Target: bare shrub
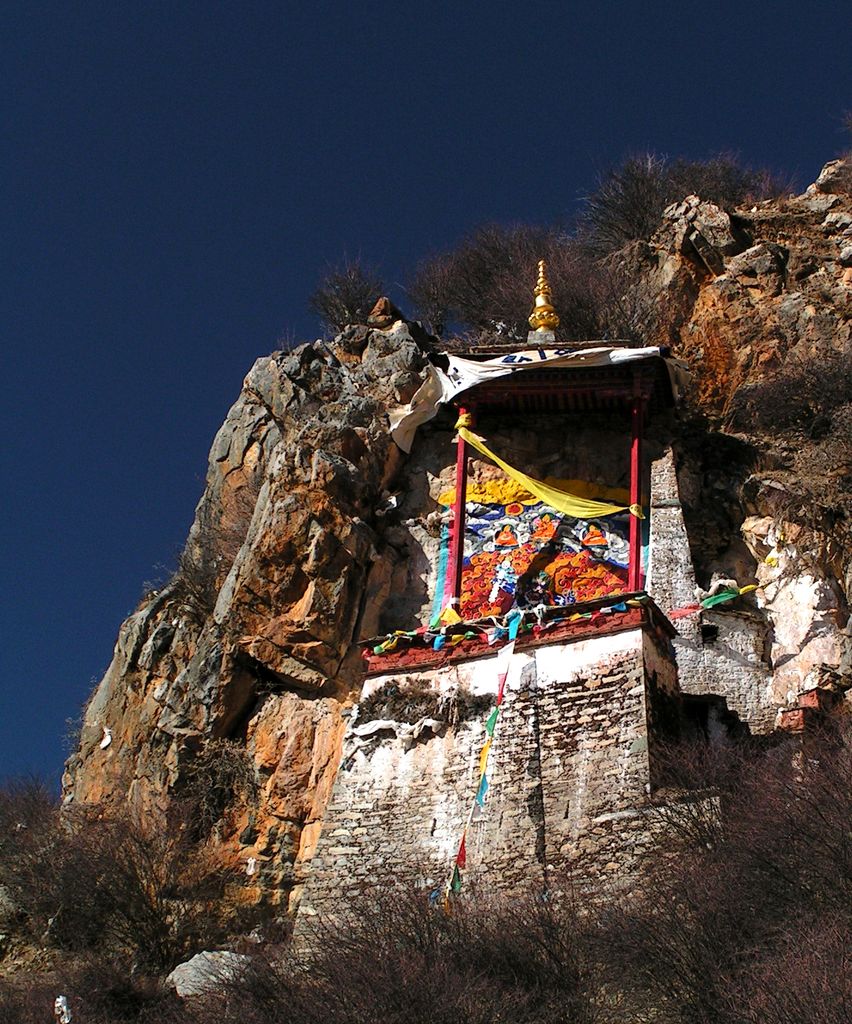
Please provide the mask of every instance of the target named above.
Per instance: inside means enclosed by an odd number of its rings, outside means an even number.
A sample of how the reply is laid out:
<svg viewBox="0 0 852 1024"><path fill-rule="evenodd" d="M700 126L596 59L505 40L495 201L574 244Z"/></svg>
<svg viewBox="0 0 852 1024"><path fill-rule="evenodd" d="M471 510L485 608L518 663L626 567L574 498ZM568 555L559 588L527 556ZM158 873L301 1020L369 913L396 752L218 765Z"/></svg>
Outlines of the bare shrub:
<svg viewBox="0 0 852 1024"><path fill-rule="evenodd" d="M425 683L418 681L402 686L389 681L359 703L358 722L363 723L379 719L391 719L412 724L425 717L429 717L454 724L459 721L466 721L482 715L493 706L493 697L489 695L475 695L463 689L451 694L442 695Z"/></svg>
<svg viewBox="0 0 852 1024"><path fill-rule="evenodd" d="M649 152L630 156L621 164L601 176L595 189L586 198L580 221L580 236L586 248L596 257L606 256L622 249L631 242L649 239L659 225L665 207L692 194L730 210L742 204L779 195L789 188L769 171L752 169L742 164L734 154L723 153L702 161L679 159L672 161L664 156Z"/></svg>
<svg viewBox="0 0 852 1024"><path fill-rule="evenodd" d="M53 1007L57 995L65 995L74 1022L90 1024L190 1024L197 1019L191 1009L182 1004L173 991L163 988L156 979L137 973L129 962L91 956L61 965L53 972L41 975L15 977L5 982L0 981L0 1021L10 1024L46 1024L54 1020Z"/></svg>
<svg viewBox="0 0 852 1024"><path fill-rule="evenodd" d="M37 777L8 779L0 788L0 870L7 865L7 859L4 855L12 845L18 845L35 832L53 825L58 807L57 798L45 781Z"/></svg>
<svg viewBox="0 0 852 1024"><path fill-rule="evenodd" d="M600 997L593 967L584 956L586 927L569 901L543 900L519 893L510 901L487 900L467 901L449 916L429 904L424 894L400 893L386 894L356 907L345 920L321 924L308 953L292 954L276 962L259 960L208 1011L225 1024L342 1024L354 1021L417 1024L490 1024L499 1021L584 1024L598 1019Z"/></svg>
<svg viewBox="0 0 852 1024"><path fill-rule="evenodd" d="M659 312L648 297L634 286L629 267L617 259L595 260L584 246L561 229L553 227L491 225L476 230L455 249L422 261L408 289L419 313L438 336L450 326L471 332L475 337L495 337L510 341L526 341L530 329L528 321L539 259L545 259L560 323L556 333L560 340L610 339L642 344L652 334Z"/></svg>
<svg viewBox="0 0 852 1024"><path fill-rule="evenodd" d="M43 781L35 778L8 780L0 789L0 884L23 929L26 930L26 922L34 897L43 884L42 879L52 863L59 838L59 806L57 798Z"/></svg>
<svg viewBox="0 0 852 1024"><path fill-rule="evenodd" d="M378 273L359 259L344 258L340 263L330 268L309 299L309 309L319 316L324 325L334 331L341 331L345 326L365 323L374 304L384 292L384 285Z"/></svg>
<svg viewBox="0 0 852 1024"><path fill-rule="evenodd" d="M507 340L525 340L530 329L528 321L539 259L547 260L549 277L561 318L560 335L569 338L593 338L598 332L599 320L594 290L590 291L588 282L592 269L565 232L557 228L526 225L489 225L476 230L454 250L422 261L408 289L420 313L438 334L451 324L466 327L477 333L502 336Z"/></svg>
<svg viewBox="0 0 852 1024"><path fill-rule="evenodd" d="M227 933L229 906L222 901L225 878L209 850L193 841L192 831L178 820L165 824L89 807L60 815L58 806L41 787L17 785L0 790L0 880L18 913L20 931L35 941L72 951L95 949L130 956L138 967L163 970Z"/></svg>
<svg viewBox="0 0 852 1024"><path fill-rule="evenodd" d="M53 1014L54 1000L58 993L55 985L42 978L17 979L13 981L0 978L0 1020L7 1024L48 1024L55 1019Z"/></svg>
<svg viewBox="0 0 852 1024"><path fill-rule="evenodd" d="M76 841L86 850L92 850L87 859L100 867L91 912L84 925L99 919L100 933L89 944L130 952L138 965L154 969L168 969L222 936L221 905L224 883L221 869L208 851L192 842L190 829L119 818L103 822L103 834ZM66 942L73 942L79 913L66 899L60 921Z"/></svg>
<svg viewBox="0 0 852 1024"><path fill-rule="evenodd" d="M197 839L206 838L223 818L228 808L239 802L242 806L255 804L257 799L257 783L253 762L244 745L226 739L210 740L202 750L184 769L183 778L179 791L190 811L187 824Z"/></svg>
<svg viewBox="0 0 852 1024"><path fill-rule="evenodd" d="M844 1024L852 1019L852 963L849 950L849 915L829 912L795 922L751 968L746 968L738 994L742 1000L739 1011L742 1024L831 1024Z"/></svg>
<svg viewBox="0 0 852 1024"><path fill-rule="evenodd" d="M799 429L814 439L821 440L831 432L833 415L838 410L852 402L852 361L846 353L826 353L819 356L803 357L791 356L780 369L750 387L741 389L736 395L730 414L731 424L740 429L775 431Z"/></svg>
<svg viewBox="0 0 852 1024"><path fill-rule="evenodd" d="M362 723L385 718L404 722L413 723L424 717L434 717L438 709L438 695L433 688L422 682L416 682L402 687L389 681L358 704L358 722Z"/></svg>
<svg viewBox="0 0 852 1024"><path fill-rule="evenodd" d="M219 505L206 498L200 506L188 540L178 559L178 568L170 584L174 598L182 602L187 611L200 620L212 613L219 591L244 543L255 511L262 484L262 474L256 470L241 485L228 489Z"/></svg>
<svg viewBox="0 0 852 1024"><path fill-rule="evenodd" d="M791 494L784 511L788 519L816 531L831 532L836 522L841 529L834 531L845 545L848 541L849 517L852 512L852 364L847 353L827 353L817 357L790 357L778 371L751 386L738 390L731 405L729 423L735 429L756 435L794 471L796 495Z"/></svg>
<svg viewBox="0 0 852 1024"><path fill-rule="evenodd" d="M810 991L819 990L825 1022L840 1021L849 993L844 951L829 938L821 945L812 943L813 929L821 920L843 935L852 927L852 836L847 825L852 814L852 752L843 738L829 732L801 746L791 741L759 752L743 747L738 757L727 752L714 774L719 787L719 812L714 824L707 819L698 830L690 804L666 806L665 821L676 825L671 843L642 879L640 901L623 901L611 911L610 926L605 932L613 983L627 992L635 1006L665 1011L666 1019L704 1024L783 1024L790 1019L780 997L763 998L754 988L756 978L772 979L778 985L796 954L811 977ZM687 776L695 771L691 753L684 768Z"/></svg>
<svg viewBox="0 0 852 1024"><path fill-rule="evenodd" d="M453 252L439 254L423 260L419 264L407 289L419 316L435 336L442 338L451 321L460 317L452 307L454 303L453 295L455 283L453 279L455 258Z"/></svg>

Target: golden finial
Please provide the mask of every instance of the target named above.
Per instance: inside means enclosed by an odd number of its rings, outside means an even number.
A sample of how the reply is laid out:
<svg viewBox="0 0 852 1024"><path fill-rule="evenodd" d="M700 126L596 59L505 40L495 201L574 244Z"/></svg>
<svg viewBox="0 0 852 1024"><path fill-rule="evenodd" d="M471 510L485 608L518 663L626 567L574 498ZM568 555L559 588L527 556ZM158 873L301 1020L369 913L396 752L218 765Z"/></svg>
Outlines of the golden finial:
<svg viewBox="0 0 852 1024"><path fill-rule="evenodd" d="M559 317L552 304L552 296L550 286L546 276L546 264L544 260L540 260L538 264L538 278L534 293L535 297L534 305L529 318L530 326L538 333L553 333L559 324Z"/></svg>

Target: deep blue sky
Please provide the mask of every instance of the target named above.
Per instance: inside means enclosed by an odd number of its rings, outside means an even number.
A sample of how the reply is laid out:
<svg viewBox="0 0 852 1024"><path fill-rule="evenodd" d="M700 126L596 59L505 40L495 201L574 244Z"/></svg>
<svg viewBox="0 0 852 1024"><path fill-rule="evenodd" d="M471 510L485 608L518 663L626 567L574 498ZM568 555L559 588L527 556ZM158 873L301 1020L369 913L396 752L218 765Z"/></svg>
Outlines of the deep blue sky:
<svg viewBox="0 0 852 1024"><path fill-rule="evenodd" d="M3 136L0 151L0 307L5 338L2 464L4 499L0 700L0 775L33 771L58 777L65 718L73 717L109 661L117 627L151 579L173 564L200 494L209 444L253 359L274 349L281 337L309 340L318 333L305 302L325 266L346 251L381 266L390 282L400 282L421 256L452 243L483 220L550 220L570 214L598 171L636 148L694 157L732 148L750 162L790 171L804 185L846 144L839 121L852 104L852 21L844 4L697 2L482 3L206 2L6 2L0 15L0 84Z"/></svg>

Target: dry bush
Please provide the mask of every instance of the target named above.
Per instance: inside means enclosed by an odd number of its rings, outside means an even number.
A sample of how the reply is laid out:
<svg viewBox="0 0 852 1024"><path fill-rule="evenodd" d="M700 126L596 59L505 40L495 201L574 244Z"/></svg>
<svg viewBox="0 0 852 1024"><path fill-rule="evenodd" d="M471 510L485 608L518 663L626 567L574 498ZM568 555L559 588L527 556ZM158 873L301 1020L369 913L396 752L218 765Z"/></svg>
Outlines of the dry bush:
<svg viewBox="0 0 852 1024"><path fill-rule="evenodd" d="M628 158L601 176L594 191L587 196L580 218L580 236L585 247L596 257L604 257L621 250L632 242L649 239L659 225L663 212L667 206L692 194L729 210L741 205L781 194L790 188L769 171L752 169L742 164L735 155L723 153L702 161L674 160L652 153L642 153Z"/></svg>
<svg viewBox="0 0 852 1024"><path fill-rule="evenodd" d="M223 818L227 810L237 802L244 807L256 804L258 792L254 763L244 745L227 739L210 740L202 750L184 769L179 792L188 809L187 824L197 840L206 838Z"/></svg>
<svg viewBox="0 0 852 1024"><path fill-rule="evenodd" d="M262 485L262 474L256 470L242 485L227 491L227 501L219 505L205 499L199 508L188 540L178 559L178 568L169 585L175 600L182 602L187 611L201 621L213 612L219 591L246 539L255 510Z"/></svg>
<svg viewBox="0 0 852 1024"><path fill-rule="evenodd" d="M16 979L12 981L0 978L0 1020L5 1024L48 1024L55 1019L53 1014L54 998L62 992L53 981L41 978Z"/></svg>
<svg viewBox="0 0 852 1024"><path fill-rule="evenodd" d="M791 494L784 513L787 518L814 531L835 532L843 545L848 544L848 525L852 507L852 365L848 353L828 353L819 357L791 358L775 373L748 387L741 388L734 397L729 417L730 427L757 436L795 475L795 494ZM831 528L839 524L839 532Z"/></svg>
<svg viewBox="0 0 852 1024"><path fill-rule="evenodd" d="M32 940L70 951L96 950L130 956L138 968L165 969L223 937L228 929L228 907L223 901L225 877L206 849L193 841L191 830L179 823L143 822L130 815L102 812L95 808L60 814L57 804L38 790L6 787L0 794L0 811L3 822L0 879L18 913L18 930Z"/></svg>
<svg viewBox="0 0 852 1024"><path fill-rule="evenodd" d="M510 340L525 340L530 329L527 320L532 304L532 297L539 259L547 260L549 278L561 319L560 336L576 338L595 337L598 330L597 305L587 285L591 269L565 233L557 228L522 225L509 226L489 225L476 230L454 250L423 261L418 268L408 290L420 313L439 334L450 324L467 328L477 333L496 334Z"/></svg>
<svg viewBox="0 0 852 1024"><path fill-rule="evenodd" d="M309 299L309 307L321 320L324 325L334 331L341 331L345 326L365 323L370 312L379 297L385 293L384 285L378 273L359 259L344 258L338 265L331 267Z"/></svg>
<svg viewBox="0 0 852 1024"><path fill-rule="evenodd" d="M475 695L463 689L451 694L441 694L425 683L417 681L401 686L389 681L359 703L357 720L359 724L380 719L391 719L412 724L426 716L453 724L482 716L493 707L493 697L489 695Z"/></svg>
<svg viewBox="0 0 852 1024"><path fill-rule="evenodd" d="M78 834L75 842L88 853L87 861L99 869L90 903L91 911L81 923L91 932L92 922L99 921L99 933L91 937L88 944L130 953L136 965L153 970L165 970L223 937L221 914L225 880L217 863L206 850L193 842L190 829L162 823L143 824L126 817L87 823L85 839ZM81 912L65 898L61 920L66 941L73 943Z"/></svg>
<svg viewBox="0 0 852 1024"><path fill-rule="evenodd" d="M435 717L438 709L438 695L432 687L422 682L415 682L410 685L401 686L389 681L358 704L358 724L380 719L391 719L412 724L425 717Z"/></svg>
<svg viewBox="0 0 852 1024"><path fill-rule="evenodd" d="M43 885L49 882L56 850L60 842L59 807L58 800L43 781L35 778L9 780L0 787L0 886L22 929L26 931L26 923L34 898Z"/></svg>
<svg viewBox="0 0 852 1024"><path fill-rule="evenodd" d="M798 921L750 968L746 968L740 990L742 1001L739 1019L746 1024L844 1024L852 1019L852 953L849 948L849 915L828 912Z"/></svg>
<svg viewBox="0 0 852 1024"><path fill-rule="evenodd" d="M848 353L827 353L817 357L790 357L779 370L762 380L737 392L730 413L730 422L733 427L743 430L775 432L799 430L814 440L822 440L832 432L832 416L852 402L852 362Z"/></svg>
<svg viewBox="0 0 852 1024"><path fill-rule="evenodd" d="M738 755L727 752L715 770L708 754L703 761L718 785L719 812L714 821L707 816L698 828L692 804L670 804L662 813L672 836L665 855L646 870L639 902L624 901L610 911L610 925L604 932L612 983L628 993L632 1006L664 1012L664 1019L699 1024L784 1024L790 1019L782 998L755 990L755 979L762 977L779 986L795 958L801 961L797 973L811 976L810 991L819 991L821 1020L829 1024L842 1020L849 996L847 955L840 945L829 940L833 931L847 935L852 927L852 752L842 736L829 732L801 747L792 741L761 751L745 748ZM813 943L813 933L821 921L829 927L825 944ZM684 776L692 775L696 766L692 752L685 757Z"/></svg>
<svg viewBox="0 0 852 1024"><path fill-rule="evenodd" d="M172 991L161 986L158 980L135 972L128 961L88 957L63 965L50 974L14 978L0 984L0 1020L5 1024L45 1024L54 1020L53 1009L56 995L65 995L73 1021L83 1024L184 1024L201 1023L191 1008L184 1005Z"/></svg>
<svg viewBox="0 0 852 1024"><path fill-rule="evenodd" d="M586 1024L598 1019L600 997L593 968L584 955L584 925L570 902L546 901L518 893L510 900L464 901L450 917L428 902L424 894L399 893L381 896L355 908L346 920L320 926L311 944L311 951L272 962L257 959L245 976L214 1001L207 1012L224 1024L347 1024L354 1021L417 1024L490 1024L497 1021Z"/></svg>
<svg viewBox="0 0 852 1024"><path fill-rule="evenodd" d="M454 249L421 262L408 289L420 314L436 334L441 335L448 326L471 331L475 335L503 337L506 341L525 341L530 329L528 321L539 259L544 259L560 321L557 333L561 340L616 339L642 343L655 323L656 311L630 284L627 272L614 261L597 261L561 228L524 225L506 226L492 225L475 230Z"/></svg>

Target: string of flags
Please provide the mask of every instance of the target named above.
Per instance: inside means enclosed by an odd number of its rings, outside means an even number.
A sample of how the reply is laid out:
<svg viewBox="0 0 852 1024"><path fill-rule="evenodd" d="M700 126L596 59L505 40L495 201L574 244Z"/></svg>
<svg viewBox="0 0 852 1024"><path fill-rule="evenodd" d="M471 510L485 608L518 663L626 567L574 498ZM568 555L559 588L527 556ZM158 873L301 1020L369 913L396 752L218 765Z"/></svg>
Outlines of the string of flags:
<svg viewBox="0 0 852 1024"><path fill-rule="evenodd" d="M508 640L514 622L518 621L517 632L522 635L531 633L537 635L567 621L589 620L592 624L600 622L608 615L626 610L643 602L641 597L630 598L615 595L605 603L594 602L598 606L588 610L579 610L583 607L540 605L525 609L515 608L500 616L492 616L472 621L463 620L453 606L448 606L426 626L413 630L398 630L365 642L366 648L365 655L381 656L409 646L425 646L437 651L455 647L464 641L477 637L484 638L490 647Z"/></svg>
<svg viewBox="0 0 852 1024"><path fill-rule="evenodd" d="M449 912L451 897L461 892L463 881L462 873L466 868L467 855L466 844L468 831L472 823L480 818L484 812L485 800L489 788L488 773L488 765L496 729L504 698L509 669L523 616L519 614L512 618L507 628L508 643L499 650L496 661L497 689L495 704L485 723L485 740L480 751L478 767L478 779L475 793L443 894L443 908Z"/></svg>
<svg viewBox="0 0 852 1024"><path fill-rule="evenodd" d="M485 724L485 739L479 755L477 788L461 836L448 878L443 890L442 905L446 913L450 910L452 897L461 892L463 884L463 874L467 865L467 839L471 824L482 816L489 787L488 769L496 728L503 703L510 664L525 615L523 611L515 609L505 617L506 623L501 629L508 641L499 651L496 660L497 682L497 693L495 704ZM732 600L757 589L757 584L742 586L723 585L716 587L698 602L669 612L668 618L679 618ZM607 611L626 610L628 605L635 606L644 603L639 599L629 599L607 607ZM603 609L581 616L591 618L602 613ZM448 609L452 616L458 617L454 610Z"/></svg>
<svg viewBox="0 0 852 1024"><path fill-rule="evenodd" d="M572 606L558 606L542 605L524 609L514 608L502 616L492 616L473 621L464 621L453 606L447 606L428 625L409 631L398 630L365 642L368 646L365 654L378 656L398 651L400 647L425 646L437 651L453 648L465 641L477 637L484 638L490 647L508 640L516 622L515 635L538 635L565 622L588 620L591 624L600 623L606 616L641 604L648 598L643 595L629 598L614 595L609 601L589 610L570 610ZM758 589L758 584L736 585L734 581L720 581L723 586L716 586L699 600L670 610L666 614L670 620L676 620L733 600Z"/></svg>

